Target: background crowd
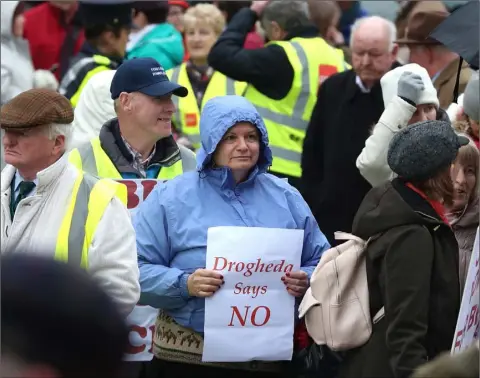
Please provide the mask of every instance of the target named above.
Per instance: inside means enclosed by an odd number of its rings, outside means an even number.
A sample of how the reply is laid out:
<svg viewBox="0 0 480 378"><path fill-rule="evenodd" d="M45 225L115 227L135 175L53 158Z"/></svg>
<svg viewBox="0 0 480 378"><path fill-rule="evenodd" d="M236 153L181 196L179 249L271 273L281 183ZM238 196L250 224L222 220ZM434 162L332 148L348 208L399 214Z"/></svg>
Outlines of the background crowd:
<svg viewBox="0 0 480 378"><path fill-rule="evenodd" d="M450 348L479 223L480 167L480 89L477 45L475 62L432 36L443 23L462 9L465 2L425 1L186 1L67 0L61 1L1 1L2 207L2 255L16 249L56 249L54 258L66 261L76 253L71 240L82 241L76 260L88 269L129 318L140 317L158 332L146 337L152 349L122 364L122 377L182 377L203 372L212 377L223 376L225 367L203 366L200 360L204 316L203 299L222 287L222 278L196 268L204 264L207 229L218 224L304 229L305 233L301 271L283 279L290 293L301 299L323 252L340 243L334 236L337 231L351 232L364 239L377 238L370 252L369 283L372 310L386 306L388 322L380 323L368 344L342 356L340 377L377 376L405 377ZM170 179L181 176L150 196L130 223L123 204L124 191L103 179ZM87 223L79 237L71 230L63 241L49 232L68 229L60 215L64 202L74 227L82 189L89 207L97 200L98 220ZM36 361L35 350L16 344L11 335L7 340L9 374L24 374L29 361ZM230 375L265 377L285 375L284 364L227 366ZM99 339L127 343L123 324L103 324L97 319L83 319L105 329ZM59 341L54 349L40 358L69 377L77 376L74 365L60 361ZM16 304L13 284L36 307L31 289L14 274L5 278L10 303ZM198 348L183 349L165 342L168 332L180 332L196 342ZM102 374L107 374L122 351L101 355ZM51 191L48 205L22 204L30 196L40 194ZM11 271L34 269L27 262L10 260ZM309 346L298 341L306 331L300 321L295 332L297 350ZM56 267L42 266L43 276L59 274ZM93 373L97 362L83 366L82 374ZM12 333L25 325L9 318ZM301 376L305 372L289 368L287 374ZM104 313L115 319L109 301ZM28 164L15 150L28 152ZM69 185L55 186L55 180L67 180ZM233 162L239 150L248 155ZM3 329L3 265L2 261L2 325ZM83 359L94 361L98 356L84 355ZM27 309L8 304L19 313ZM62 314L73 322L75 313ZM100 190L112 195L101 199ZM89 182L90 173L100 181ZM23 183L36 183L24 190ZM115 235L123 221L122 234ZM69 251L62 255L60 244ZM476 19L478 45L478 7Z"/></svg>

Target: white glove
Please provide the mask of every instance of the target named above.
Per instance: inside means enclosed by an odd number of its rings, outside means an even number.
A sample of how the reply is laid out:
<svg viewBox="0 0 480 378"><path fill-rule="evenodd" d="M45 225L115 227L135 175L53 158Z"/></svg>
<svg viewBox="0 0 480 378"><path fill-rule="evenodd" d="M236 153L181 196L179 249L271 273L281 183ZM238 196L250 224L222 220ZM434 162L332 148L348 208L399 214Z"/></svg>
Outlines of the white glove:
<svg viewBox="0 0 480 378"><path fill-rule="evenodd" d="M36 88L42 88L54 90L56 91L58 88L59 84L56 78L52 72L48 70L47 70L39 69L41 70L36 70L33 75L33 87Z"/></svg>

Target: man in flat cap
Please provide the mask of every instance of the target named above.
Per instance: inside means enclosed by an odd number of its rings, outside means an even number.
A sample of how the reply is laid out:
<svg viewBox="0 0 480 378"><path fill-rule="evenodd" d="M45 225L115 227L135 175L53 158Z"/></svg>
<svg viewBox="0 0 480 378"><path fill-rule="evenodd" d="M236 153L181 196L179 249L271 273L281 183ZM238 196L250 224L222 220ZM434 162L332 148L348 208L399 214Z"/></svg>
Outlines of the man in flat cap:
<svg viewBox="0 0 480 378"><path fill-rule="evenodd" d="M65 97L54 91L43 89L33 89L22 93L0 108L1 127L4 132L3 141L6 166L1 173L0 231L2 255L20 253L25 250L32 254L44 255L85 269L117 303L122 313L128 316L139 299L139 274L137 262L135 235L128 212L123 202L126 202L126 191L124 186L109 180L101 180L81 171L68 162L68 157L65 153L70 136L73 111L71 104Z"/></svg>
<svg viewBox="0 0 480 378"><path fill-rule="evenodd" d="M111 96L117 116L103 125L99 136L84 145L71 151L69 159L77 168L102 178L116 179L126 184L129 195L128 208L134 213L143 200L160 181L172 179L184 172L196 170L195 154L185 147L178 145L172 137L171 121L175 108L171 96L185 97L188 92L186 88L169 80L162 66L154 58L137 58L124 62L115 73L110 88ZM142 375L142 370L146 375L159 376L155 373L156 365L149 362L154 358L151 349L153 333L141 331L154 328L158 310L148 306L137 306L127 319L131 329L130 338L131 346L125 357L129 362L124 366L125 376L138 377ZM142 188L143 194L139 196L138 187Z"/></svg>
<svg viewBox="0 0 480 378"><path fill-rule="evenodd" d="M63 78L60 84L59 92L70 100L74 108L79 100L80 93L90 78L96 73L107 70L114 70L122 63L126 53L126 48L132 22L132 3L118 0L109 2L101 1L84 1L80 2L79 12L83 25L86 40L80 51L72 60L70 68Z"/></svg>

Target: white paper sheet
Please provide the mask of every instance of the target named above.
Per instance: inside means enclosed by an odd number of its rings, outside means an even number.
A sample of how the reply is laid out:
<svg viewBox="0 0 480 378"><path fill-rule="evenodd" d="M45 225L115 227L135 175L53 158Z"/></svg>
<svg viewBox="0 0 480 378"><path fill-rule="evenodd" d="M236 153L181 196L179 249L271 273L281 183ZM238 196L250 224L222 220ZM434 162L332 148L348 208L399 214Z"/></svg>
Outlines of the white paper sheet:
<svg viewBox="0 0 480 378"><path fill-rule="evenodd" d="M288 293L281 279L287 271L299 271L304 234L303 230L244 227L215 227L208 230L206 269L214 269L224 276L225 285L211 297L205 300L205 316L203 362L238 362L256 360L265 361L291 360L293 351L294 313L295 298Z"/></svg>
<svg viewBox="0 0 480 378"><path fill-rule="evenodd" d="M466 349L479 339L479 328L480 324L479 313L479 251L480 247L479 232L477 228L477 233L471 258L462 300L453 343L451 352L454 354L458 353Z"/></svg>

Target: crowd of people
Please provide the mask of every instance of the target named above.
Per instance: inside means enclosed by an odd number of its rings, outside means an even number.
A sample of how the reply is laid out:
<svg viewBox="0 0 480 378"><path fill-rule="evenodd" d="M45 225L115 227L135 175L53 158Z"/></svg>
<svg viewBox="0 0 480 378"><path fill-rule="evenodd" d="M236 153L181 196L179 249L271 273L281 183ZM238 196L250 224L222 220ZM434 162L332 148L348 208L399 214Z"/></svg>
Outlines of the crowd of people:
<svg viewBox="0 0 480 378"><path fill-rule="evenodd" d="M435 375L427 362L451 350L461 301L479 227L480 191L480 86L478 68L430 36L452 13L442 1L401 1L396 21L368 14L358 1L281 0L269 1L190 1L66 0L41 2L11 1L1 3L1 185L2 323L2 376L112 376L126 378L189 377L193 375L245 377L402 377ZM202 361L206 300L224 287L225 279L218 271L206 269L208 229L219 226L252 227L303 230L300 268L281 277L288 293L295 298L295 312L310 284L310 279L324 252L342 243L334 234L341 230L368 241L367 272L371 314L385 310L366 345L345 352L324 371L308 371L296 357L313 343L302 320L295 316L293 361L256 361L209 363ZM468 362L465 377L478 376L478 344Z"/></svg>

